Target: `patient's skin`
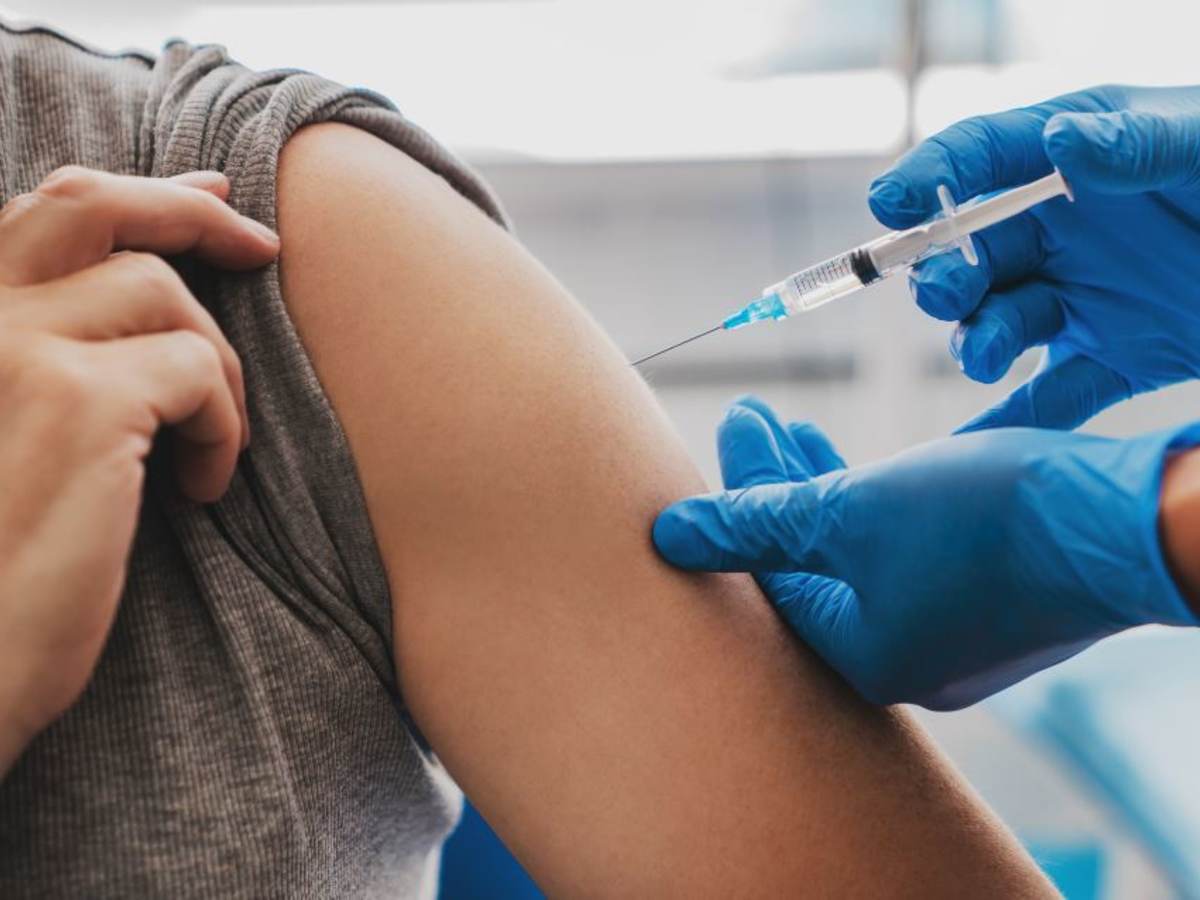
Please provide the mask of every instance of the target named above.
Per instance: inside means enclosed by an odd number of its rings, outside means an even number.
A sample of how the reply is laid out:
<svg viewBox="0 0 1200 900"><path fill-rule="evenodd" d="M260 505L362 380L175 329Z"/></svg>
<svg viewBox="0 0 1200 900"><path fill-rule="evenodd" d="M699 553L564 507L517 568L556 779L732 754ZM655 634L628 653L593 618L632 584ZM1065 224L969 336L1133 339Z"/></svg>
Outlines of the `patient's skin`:
<svg viewBox="0 0 1200 900"><path fill-rule="evenodd" d="M376 138L339 124L305 128L286 147L280 167L279 214L285 299L353 446L392 589L398 673L411 711L447 768L545 890L554 896L645 897L932 896L1042 896L1054 893L1027 856L901 711L868 707L787 635L749 577L682 574L659 561L648 538L654 515L668 503L705 487L644 383L576 303L518 244L436 177Z"/></svg>

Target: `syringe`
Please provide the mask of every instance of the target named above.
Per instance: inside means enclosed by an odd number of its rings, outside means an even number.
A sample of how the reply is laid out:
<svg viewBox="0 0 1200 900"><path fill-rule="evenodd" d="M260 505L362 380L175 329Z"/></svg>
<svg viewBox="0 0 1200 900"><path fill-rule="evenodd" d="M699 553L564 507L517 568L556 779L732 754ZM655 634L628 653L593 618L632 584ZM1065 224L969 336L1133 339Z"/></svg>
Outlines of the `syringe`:
<svg viewBox="0 0 1200 900"><path fill-rule="evenodd" d="M722 330L733 330L758 321L783 319L809 311L850 294L933 256L959 249L968 263L978 265L978 259L970 234L1015 216L1044 201L1062 195L1073 201L1071 189L1057 168L1051 174L1029 183L989 197L977 197L956 206L946 185L938 185L937 193L943 212L926 223L903 231L894 231L798 272L764 289L760 297L726 318L720 325L636 361L636 365L711 333Z"/></svg>

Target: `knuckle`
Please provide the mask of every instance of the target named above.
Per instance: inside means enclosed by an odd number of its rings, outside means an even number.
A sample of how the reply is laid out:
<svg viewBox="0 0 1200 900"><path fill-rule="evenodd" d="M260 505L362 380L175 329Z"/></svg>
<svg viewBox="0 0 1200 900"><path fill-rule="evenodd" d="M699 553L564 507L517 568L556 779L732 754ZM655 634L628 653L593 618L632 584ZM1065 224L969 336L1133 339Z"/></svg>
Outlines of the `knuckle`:
<svg viewBox="0 0 1200 900"><path fill-rule="evenodd" d="M86 367L78 356L69 352L69 342L38 340L27 340L15 356L14 363L17 369L21 393L42 403L52 405L63 413L65 419L72 420L89 406L95 387L93 379L89 377Z"/></svg>
<svg viewBox="0 0 1200 900"><path fill-rule="evenodd" d="M224 201L210 192L194 188L187 188L186 194L198 217L205 218L221 214L230 209Z"/></svg>
<svg viewBox="0 0 1200 900"><path fill-rule="evenodd" d="M186 289L178 273L162 258L152 253L138 252L128 252L119 257L130 278L135 279L148 293L179 299L175 296Z"/></svg>
<svg viewBox="0 0 1200 900"><path fill-rule="evenodd" d="M11 197L3 206L2 213L4 221L9 222L14 219L19 219L23 218L41 205L44 200L44 196L31 192L27 192Z"/></svg>
<svg viewBox="0 0 1200 900"><path fill-rule="evenodd" d="M212 342L196 332L188 330L180 330L172 333L172 352L181 365L199 376L212 378L221 374L223 370L220 354Z"/></svg>
<svg viewBox="0 0 1200 900"><path fill-rule="evenodd" d="M240 358L237 353L231 350L229 354L228 368L234 384L240 388L244 389L244 369Z"/></svg>
<svg viewBox="0 0 1200 900"><path fill-rule="evenodd" d="M36 193L42 196L58 198L77 198L95 190L102 176L100 172L77 165L65 165L54 170L36 187Z"/></svg>

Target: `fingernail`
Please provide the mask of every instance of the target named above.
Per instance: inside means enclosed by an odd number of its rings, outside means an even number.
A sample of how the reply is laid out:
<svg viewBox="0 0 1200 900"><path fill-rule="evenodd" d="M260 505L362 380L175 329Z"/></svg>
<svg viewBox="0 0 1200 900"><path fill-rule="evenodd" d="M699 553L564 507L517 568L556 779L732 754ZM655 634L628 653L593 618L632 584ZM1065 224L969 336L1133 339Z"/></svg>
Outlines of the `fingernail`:
<svg viewBox="0 0 1200 900"><path fill-rule="evenodd" d="M264 239L272 243L279 243L279 236L275 231L258 221L246 216L241 216L248 229Z"/></svg>

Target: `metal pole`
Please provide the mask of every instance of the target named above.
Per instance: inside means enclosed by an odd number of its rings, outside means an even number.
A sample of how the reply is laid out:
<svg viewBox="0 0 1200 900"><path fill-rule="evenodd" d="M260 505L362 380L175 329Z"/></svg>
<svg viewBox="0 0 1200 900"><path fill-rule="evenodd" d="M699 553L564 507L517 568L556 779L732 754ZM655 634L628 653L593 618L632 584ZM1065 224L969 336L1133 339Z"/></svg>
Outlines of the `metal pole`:
<svg viewBox="0 0 1200 900"><path fill-rule="evenodd" d="M906 85L905 133L904 137L905 147L912 147L916 141L915 104L915 90L916 82L926 63L924 42L925 8L924 0L905 0L904 12L903 45L901 59L901 69Z"/></svg>

